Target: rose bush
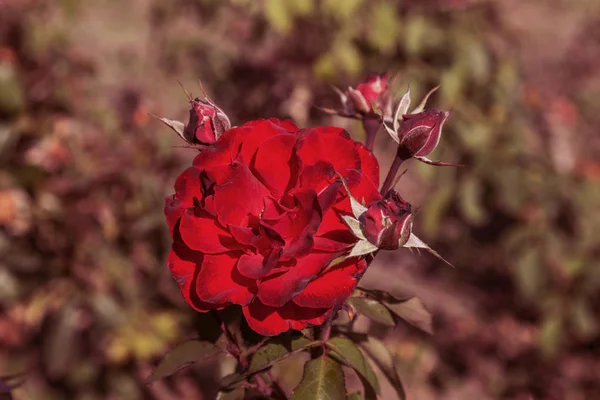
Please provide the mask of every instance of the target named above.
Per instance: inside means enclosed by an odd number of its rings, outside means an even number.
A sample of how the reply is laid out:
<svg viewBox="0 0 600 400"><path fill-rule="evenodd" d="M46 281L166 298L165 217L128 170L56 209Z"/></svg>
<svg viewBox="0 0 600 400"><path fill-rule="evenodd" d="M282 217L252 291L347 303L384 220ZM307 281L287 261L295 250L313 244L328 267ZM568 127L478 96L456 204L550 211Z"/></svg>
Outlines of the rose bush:
<svg viewBox="0 0 600 400"><path fill-rule="evenodd" d="M379 201L379 165L374 155L361 144L353 141L344 129L332 127L300 129L291 122L272 119L252 121L227 131L213 144L204 149L193 161L193 165L180 175L175 184L175 194L166 199L165 213L173 239L168 265L187 302L200 313L232 304L241 305L249 327L263 335L276 335L290 329L300 330L310 325L321 325L328 317L334 308L343 304L352 292L368 264L362 256L338 260L358 241L340 216L352 214L347 192L342 185L340 174L353 195L367 206Z"/></svg>

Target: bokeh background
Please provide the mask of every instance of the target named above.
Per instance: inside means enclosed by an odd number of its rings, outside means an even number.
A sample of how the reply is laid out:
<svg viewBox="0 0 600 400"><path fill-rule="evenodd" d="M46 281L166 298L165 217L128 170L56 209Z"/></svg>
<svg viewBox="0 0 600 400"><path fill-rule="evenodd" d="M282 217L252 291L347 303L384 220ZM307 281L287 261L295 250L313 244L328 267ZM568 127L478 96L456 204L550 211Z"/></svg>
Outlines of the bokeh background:
<svg viewBox="0 0 600 400"><path fill-rule="evenodd" d="M594 0L403 0L130 0L0 0L0 375L5 382L21 384L13 393L17 400L176 399L212 399L216 393L216 382L229 366L213 364L191 368L148 387L142 381L169 347L208 328L212 321L186 307L164 264L170 241L162 213L164 195L170 194L174 180L195 155L176 135L147 113L186 121L188 102L177 81L199 96L198 78L235 124L260 117L291 117L301 126L332 124L346 127L358 141L363 134L358 123L323 115L313 105L335 107L338 99L329 85L354 86L371 72L397 72L396 95L400 97L409 81L416 99L438 84L443 85L429 105L453 110L435 158L466 164L464 168L438 168L410 162L398 188L419 211L415 231L456 266L453 270L431 256L402 251L381 254L365 276L362 286L413 293L421 297L434 315L435 335L431 337L408 327L391 330L362 321L360 328L384 340L393 353L410 399L599 399L600 391L600 3ZM384 173L394 152L392 140L381 132L375 145ZM299 380L301 363L291 361L278 371L286 389ZM394 399L391 388L384 386L384 398Z"/></svg>

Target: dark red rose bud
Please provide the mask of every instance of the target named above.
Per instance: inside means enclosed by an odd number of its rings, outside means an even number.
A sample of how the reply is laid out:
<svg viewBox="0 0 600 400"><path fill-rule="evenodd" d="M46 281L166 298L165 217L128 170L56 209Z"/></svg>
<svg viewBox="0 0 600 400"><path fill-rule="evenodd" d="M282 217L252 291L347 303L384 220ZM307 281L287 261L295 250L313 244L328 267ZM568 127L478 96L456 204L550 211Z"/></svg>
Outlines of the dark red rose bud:
<svg viewBox="0 0 600 400"><path fill-rule="evenodd" d="M432 109L416 114L409 114L403 115L403 121L398 136L400 141L397 156L405 160L414 157L425 157L435 149L439 142L443 126L450 113Z"/></svg>
<svg viewBox="0 0 600 400"><path fill-rule="evenodd" d="M190 115L188 124L185 127L183 134L185 140L192 144L209 145L215 142L223 133L231 128L230 121L224 112L209 100L202 100L197 97L190 101L191 107L189 111Z"/></svg>
<svg viewBox="0 0 600 400"><path fill-rule="evenodd" d="M366 239L371 243L384 250L395 250L405 245L410 237L412 226L412 220L411 205L403 200L395 190L390 190L384 198L370 206L358 219L360 223L361 229Z"/></svg>

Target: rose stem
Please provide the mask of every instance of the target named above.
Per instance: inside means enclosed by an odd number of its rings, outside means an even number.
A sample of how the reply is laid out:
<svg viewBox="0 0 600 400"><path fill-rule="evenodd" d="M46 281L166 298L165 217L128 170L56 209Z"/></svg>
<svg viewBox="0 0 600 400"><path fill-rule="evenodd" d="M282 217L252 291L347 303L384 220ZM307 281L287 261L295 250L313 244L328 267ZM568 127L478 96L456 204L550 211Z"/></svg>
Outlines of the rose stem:
<svg viewBox="0 0 600 400"><path fill-rule="evenodd" d="M271 381L274 391L274 392L278 394L279 398L287 400L287 396L285 392L274 378L271 370L267 370L267 374L269 377Z"/></svg>
<svg viewBox="0 0 600 400"><path fill-rule="evenodd" d="M230 330L226 323L221 317L216 310L210 310L210 313L219 325L221 330L223 333L227 343L228 352L237 359L244 369L248 367L248 363L243 355L240 347L238 343L237 338Z"/></svg>
<svg viewBox="0 0 600 400"><path fill-rule="evenodd" d="M362 120L363 126L366 133L366 138L365 145L369 151L373 151L376 136L379 130L381 123L379 119L371 118L367 117Z"/></svg>
<svg viewBox="0 0 600 400"><path fill-rule="evenodd" d="M225 322L220 316L216 310L210 310L210 313L219 325L227 341L229 352L238 362L245 371L248 367L248 361L241 350L241 348L237 339L237 335L233 334ZM272 390L266 383L263 377L258 374L251 377L256 383L260 392L268 398L271 396Z"/></svg>
<svg viewBox="0 0 600 400"><path fill-rule="evenodd" d="M330 315L325 323L322 327L320 335L320 340L323 346L329 339L331 334L332 325L338 312L341 307L342 306L338 306L333 309Z"/></svg>
<svg viewBox="0 0 600 400"><path fill-rule="evenodd" d="M393 162L381 188L380 193L384 197L390 189L393 183L398 171L404 160L396 155Z"/></svg>

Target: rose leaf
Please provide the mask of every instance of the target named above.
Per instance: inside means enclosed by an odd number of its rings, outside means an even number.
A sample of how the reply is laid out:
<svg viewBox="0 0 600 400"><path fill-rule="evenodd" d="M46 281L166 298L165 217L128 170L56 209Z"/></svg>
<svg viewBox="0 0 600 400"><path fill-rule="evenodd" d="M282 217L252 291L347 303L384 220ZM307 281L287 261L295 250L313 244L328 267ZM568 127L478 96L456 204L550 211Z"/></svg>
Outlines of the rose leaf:
<svg viewBox="0 0 600 400"><path fill-rule="evenodd" d="M374 321L387 326L395 326L394 320L388 309L379 302L379 301L362 297L350 297L348 300L348 304L354 308L359 313Z"/></svg>
<svg viewBox="0 0 600 400"><path fill-rule="evenodd" d="M346 393L344 376L342 368L338 362L327 356L321 356L321 357L311 360L305 364L303 376L301 381L294 391L292 398L294 400L341 400L346 399Z"/></svg>

